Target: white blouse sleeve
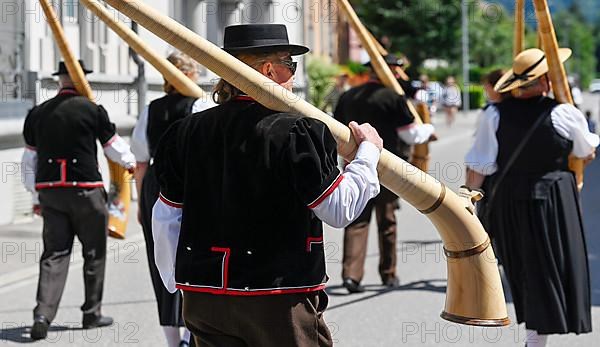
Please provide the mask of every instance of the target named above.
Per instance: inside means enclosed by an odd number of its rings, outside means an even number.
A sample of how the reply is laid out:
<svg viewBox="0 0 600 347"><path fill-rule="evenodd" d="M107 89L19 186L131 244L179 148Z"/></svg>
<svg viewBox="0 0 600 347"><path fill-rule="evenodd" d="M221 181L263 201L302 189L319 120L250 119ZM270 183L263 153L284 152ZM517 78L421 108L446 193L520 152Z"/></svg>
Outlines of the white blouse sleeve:
<svg viewBox="0 0 600 347"><path fill-rule="evenodd" d="M360 144L355 158L346 166L341 178L336 181L338 185L331 190L328 196L315 206L311 207L316 216L324 222L335 228L342 228L348 225L357 218L364 209L369 200L374 197L379 193L380 187L376 169L380 154L380 150L373 144L365 141Z"/></svg>
<svg viewBox="0 0 600 347"><path fill-rule="evenodd" d="M213 107L217 105L211 98L208 94L207 95L197 99L196 100L192 106L192 114L200 112L208 109Z"/></svg>
<svg viewBox="0 0 600 347"><path fill-rule="evenodd" d="M131 137L131 150L135 156L137 162L149 162L150 158L148 141L147 136L148 112L149 108L147 105L139 116Z"/></svg>
<svg viewBox="0 0 600 347"><path fill-rule="evenodd" d="M28 147L26 147L22 156L22 163L21 172L22 180L27 191L29 191L32 195L32 200L33 204L39 204L38 194L35 188L36 173L37 163L37 153L35 149Z"/></svg>
<svg viewBox="0 0 600 347"><path fill-rule="evenodd" d="M497 170L497 165L496 161L498 153L498 144L496 136L496 132L499 124L499 113L496 107L490 106L482 113L475 135L475 140L472 147L468 152L465 159L465 165L470 169L480 174L487 176L494 174Z"/></svg>
<svg viewBox="0 0 600 347"><path fill-rule="evenodd" d="M420 144L426 143L435 131L435 127L431 124L419 124L413 123L409 125L397 129L397 134L405 143L409 145Z"/></svg>
<svg viewBox="0 0 600 347"><path fill-rule="evenodd" d="M182 208L176 206L166 200L161 194L155 204L152 211L152 232L154 244L154 250L155 262L164 285L170 293L176 292L175 269L176 256L180 232L182 213Z"/></svg>
<svg viewBox="0 0 600 347"><path fill-rule="evenodd" d="M593 153L600 142L598 135L589 132L588 123L581 111L571 104L560 104L554 108L551 114L551 119L554 127L559 134L560 135L569 140L573 141L573 148L572 153L577 157L584 158Z"/></svg>
<svg viewBox="0 0 600 347"><path fill-rule="evenodd" d="M108 142L103 145L103 149L104 153L107 157L121 166L128 169L135 167L136 158L132 152L131 152L129 144L122 138L116 133Z"/></svg>

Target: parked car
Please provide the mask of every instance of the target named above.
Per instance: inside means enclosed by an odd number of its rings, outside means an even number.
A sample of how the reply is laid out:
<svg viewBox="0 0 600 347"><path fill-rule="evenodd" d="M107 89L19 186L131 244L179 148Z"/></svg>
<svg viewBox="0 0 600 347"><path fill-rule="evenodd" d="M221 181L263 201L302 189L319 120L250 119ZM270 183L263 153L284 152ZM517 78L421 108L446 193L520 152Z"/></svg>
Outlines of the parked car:
<svg viewBox="0 0 600 347"><path fill-rule="evenodd" d="M594 79L590 84L589 91L592 93L600 93L600 79Z"/></svg>

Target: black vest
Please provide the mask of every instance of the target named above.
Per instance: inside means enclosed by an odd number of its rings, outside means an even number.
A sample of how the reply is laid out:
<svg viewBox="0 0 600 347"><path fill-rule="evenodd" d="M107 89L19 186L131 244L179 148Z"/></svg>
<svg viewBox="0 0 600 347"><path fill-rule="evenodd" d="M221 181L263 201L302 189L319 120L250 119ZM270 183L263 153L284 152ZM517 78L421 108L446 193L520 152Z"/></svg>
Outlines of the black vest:
<svg viewBox="0 0 600 347"><path fill-rule="evenodd" d="M196 98L181 95L181 94L176 93L166 95L151 102L149 106L148 115L147 134L148 144L151 157L155 152L160 138L168 128L172 124L176 121L185 117L191 114L192 108Z"/></svg>
<svg viewBox="0 0 600 347"><path fill-rule="evenodd" d="M499 147L497 159L498 171L501 171L524 136L539 117L546 117L528 141L525 148L521 152L510 169L508 174L525 175L534 175L559 170L568 170L568 157L572 150L573 142L558 134L553 126L550 114L558 104L555 100L545 97L533 97L535 98L523 99L509 98L497 104L500 116L498 129L496 135Z"/></svg>
<svg viewBox="0 0 600 347"><path fill-rule="evenodd" d="M36 189L64 187L75 187L90 188L103 186L102 177L98 169L96 139L104 145L108 145L116 134L115 125L111 123L104 108L91 102L87 98L77 95L75 91L70 89L63 89L57 96L32 109L26 117L23 133L26 144L37 152Z"/></svg>
<svg viewBox="0 0 600 347"><path fill-rule="evenodd" d="M183 211L176 261L176 278L178 289L228 295L264 295L322 290L326 279L322 223L308 206L340 179L334 138L322 122L289 114L277 114L250 99L232 101L186 118L174 124L161 139L154 160L154 165L161 187L161 193L172 206L182 203Z"/></svg>
<svg viewBox="0 0 600 347"><path fill-rule="evenodd" d="M410 147L397 136L397 129L408 125L412 123L414 119L408 108L407 101L405 97L399 95L394 91L377 82L372 81L351 89L341 96L334 113L334 118L346 125L351 121L355 121L360 124L368 122L375 128L383 140L383 144L386 149L391 152L406 160L410 155Z"/></svg>

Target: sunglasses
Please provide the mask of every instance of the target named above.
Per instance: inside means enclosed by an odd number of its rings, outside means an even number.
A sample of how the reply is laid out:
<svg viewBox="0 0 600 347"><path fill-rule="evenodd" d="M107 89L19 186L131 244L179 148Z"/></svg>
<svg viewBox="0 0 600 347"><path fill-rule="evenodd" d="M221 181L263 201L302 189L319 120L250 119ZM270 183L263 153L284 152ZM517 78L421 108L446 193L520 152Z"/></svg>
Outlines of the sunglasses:
<svg viewBox="0 0 600 347"><path fill-rule="evenodd" d="M277 62L276 62L288 68L292 74L292 75L296 73L298 63L294 61L290 60L281 60Z"/></svg>

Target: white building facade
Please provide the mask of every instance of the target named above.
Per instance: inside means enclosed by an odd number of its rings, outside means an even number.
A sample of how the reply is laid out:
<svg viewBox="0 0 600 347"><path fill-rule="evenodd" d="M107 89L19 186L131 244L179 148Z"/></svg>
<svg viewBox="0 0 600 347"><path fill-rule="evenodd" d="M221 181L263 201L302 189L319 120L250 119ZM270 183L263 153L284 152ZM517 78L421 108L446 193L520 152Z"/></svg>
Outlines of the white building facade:
<svg viewBox="0 0 600 347"><path fill-rule="evenodd" d="M0 185L0 225L30 218L31 200L21 183L19 162L23 146L21 133L24 117L31 107L53 97L57 91L56 79L51 76L61 58L42 10L37 0L0 0L1 11L0 32L0 76L2 83L0 106L0 160L2 164L2 178ZM95 73L87 75L96 96L96 102L104 106L124 137L130 134L138 115L138 108L162 95L162 76L151 66L145 63L146 98L140 101L138 97L138 67L132 58L128 46L101 21L92 14L78 0L52 0L53 5L62 24L72 50ZM286 23L291 42L315 46L317 53L335 58L337 14L334 0L314 0L310 1L294 0L191 0L143 0L147 4L175 19L203 37L222 47L223 27L234 24L259 23ZM174 48L143 28L139 27L139 36L158 53L165 56ZM198 83L209 92L218 78L213 73L203 68ZM296 84L297 92L304 95L307 85L302 62L297 73ZM127 18L108 6L116 19L131 25ZM101 168L107 173L104 159L100 158Z"/></svg>

